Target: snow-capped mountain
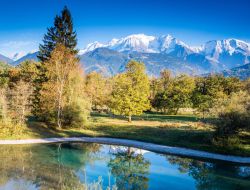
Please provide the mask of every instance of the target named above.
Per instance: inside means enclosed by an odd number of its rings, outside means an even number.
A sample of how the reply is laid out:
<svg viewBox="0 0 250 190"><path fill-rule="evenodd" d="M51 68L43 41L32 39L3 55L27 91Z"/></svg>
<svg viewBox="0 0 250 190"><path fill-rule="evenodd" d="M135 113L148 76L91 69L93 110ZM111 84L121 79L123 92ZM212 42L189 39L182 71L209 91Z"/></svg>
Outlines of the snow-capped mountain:
<svg viewBox="0 0 250 190"><path fill-rule="evenodd" d="M119 39L114 39L105 44L99 42L95 42L86 46L88 47L80 52L86 55L83 56L83 62L88 65L87 56L94 62L98 63L103 61L103 54L104 48L122 53L126 60L133 59L143 61L146 65L150 73L155 75L160 72L160 70L165 68L170 69L177 73L184 72L191 74L200 74L204 72L218 72L241 66L250 62L250 44L240 40L234 39L216 40L210 41L201 46L195 47L190 46L180 40L175 38L170 35L165 35L157 37L155 36L149 36L142 34L135 34ZM93 61L93 57L87 52L91 52L101 47L103 49L99 52L101 56L96 55L96 50L95 53L95 57L96 61ZM108 57L105 57L105 66L107 63ZM112 56L112 60L114 60L114 56ZM120 53L115 55L121 55ZM110 64L114 66L114 63ZM121 57L119 57L120 61Z"/></svg>
<svg viewBox="0 0 250 190"><path fill-rule="evenodd" d="M182 41L173 37L170 35L165 35L157 37L153 36L148 36L144 34L135 34L119 39L113 39L105 44L95 41L94 43L88 44L86 48L80 51L80 55L94 50L94 49L103 47L107 48L121 52L129 52L152 53L166 53L168 54L182 48L186 50L188 54L196 53L205 55L208 58L212 60L217 61L221 53L227 53L231 55L234 53L240 53L249 56L250 54L250 44L240 40L235 39L215 40L209 41L203 45L198 47L193 47L186 44Z"/></svg>
<svg viewBox="0 0 250 190"><path fill-rule="evenodd" d="M92 51L98 48L104 47L104 45L96 41L95 42L88 44L86 48L82 50L79 51L79 55L81 55L88 52Z"/></svg>
<svg viewBox="0 0 250 190"><path fill-rule="evenodd" d="M115 38L106 43L101 43L96 41L87 45L86 48L79 51L80 60L86 73L93 71L99 71L105 73L103 74L112 75L124 71L126 64L131 58L145 63L148 74L151 75L158 76L161 70L165 69L169 69L175 74L185 73L195 75L207 73L217 73L234 68L243 66L250 63L250 44L241 40L233 39L215 40L209 41L202 45L197 47L193 47L170 35L155 36L151 36L143 34L134 34L118 39ZM37 52L30 53L18 59L17 58L20 54L15 55L17 60L11 62L12 65L16 65L28 59L37 60ZM240 70L245 72L245 70Z"/></svg>
<svg viewBox="0 0 250 190"><path fill-rule="evenodd" d="M228 39L224 40L215 40L207 42L201 50L200 53L202 53L208 58L216 62L217 60L217 63L219 59L222 54L228 54L231 56L234 54L241 54L245 56L249 56L250 54L250 44L240 40L234 39Z"/></svg>

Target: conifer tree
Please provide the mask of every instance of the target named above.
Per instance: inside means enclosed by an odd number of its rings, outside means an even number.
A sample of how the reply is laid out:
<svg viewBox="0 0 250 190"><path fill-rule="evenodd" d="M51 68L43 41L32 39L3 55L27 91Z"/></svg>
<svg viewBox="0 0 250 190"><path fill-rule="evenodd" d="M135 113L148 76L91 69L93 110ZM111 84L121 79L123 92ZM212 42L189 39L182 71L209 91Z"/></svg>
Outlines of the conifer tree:
<svg viewBox="0 0 250 190"><path fill-rule="evenodd" d="M43 44L40 44L38 57L41 62L47 61L50 57L51 53L54 49L57 44L61 44L70 49L73 54L77 54L79 52L76 48L77 44L76 33L73 28L73 23L72 19L71 14L66 5L62 11L60 16L56 15L54 22L54 26L50 27L45 35L43 40Z"/></svg>
<svg viewBox="0 0 250 190"><path fill-rule="evenodd" d="M46 74L46 68L44 65L45 62L49 61L51 54L57 45L60 44L67 48L75 57L79 51L76 49L77 43L76 33L73 28L73 23L72 18L70 12L66 6L62 11L60 16L56 15L54 22L54 26L50 27L45 35L43 40L43 44L41 44L40 43L38 56L37 56L41 63L37 64L38 71L38 75L35 81L36 84L34 89L33 110L32 109L33 114L39 118L39 114L41 111L40 106L41 108L41 99L40 101L41 96L40 91L42 87L42 84L48 80Z"/></svg>

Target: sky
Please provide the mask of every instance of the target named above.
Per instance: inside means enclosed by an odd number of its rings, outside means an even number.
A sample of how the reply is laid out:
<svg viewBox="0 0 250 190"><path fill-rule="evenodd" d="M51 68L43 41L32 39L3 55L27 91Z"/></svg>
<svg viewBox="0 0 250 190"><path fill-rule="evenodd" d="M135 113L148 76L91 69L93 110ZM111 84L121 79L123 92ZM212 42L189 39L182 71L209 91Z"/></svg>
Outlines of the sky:
<svg viewBox="0 0 250 190"><path fill-rule="evenodd" d="M216 39L235 38L250 42L250 0L0 0L0 53L10 57L17 53L25 53L37 50L48 27L52 26L55 15L59 14L65 5L70 9L73 19L75 29L78 35L78 48L82 49L89 43L96 41L104 43L114 38L120 38L132 34L137 34L141 33L158 36L166 34L169 34L183 41L189 45L196 46L202 45L207 41Z"/></svg>

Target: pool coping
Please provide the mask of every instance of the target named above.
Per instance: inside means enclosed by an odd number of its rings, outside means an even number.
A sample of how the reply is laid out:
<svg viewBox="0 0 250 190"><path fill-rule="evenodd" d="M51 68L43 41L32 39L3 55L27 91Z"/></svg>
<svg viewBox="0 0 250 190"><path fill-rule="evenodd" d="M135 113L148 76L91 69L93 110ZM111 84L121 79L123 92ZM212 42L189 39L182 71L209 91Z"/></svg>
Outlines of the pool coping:
<svg viewBox="0 0 250 190"><path fill-rule="evenodd" d="M172 154L182 156L194 157L206 159L210 159L224 161L237 163L244 164L250 164L250 157L245 157L229 155L225 155L216 153L212 153L204 151L195 150L186 148L168 146L164 145L160 145L151 143L144 142L133 140L113 138L101 137L64 137L60 138L52 138L34 139L12 140L0 140L0 145L4 145L37 144L55 143L60 142L85 142L105 144L117 145L133 147L141 149L143 149L155 152L167 154Z"/></svg>

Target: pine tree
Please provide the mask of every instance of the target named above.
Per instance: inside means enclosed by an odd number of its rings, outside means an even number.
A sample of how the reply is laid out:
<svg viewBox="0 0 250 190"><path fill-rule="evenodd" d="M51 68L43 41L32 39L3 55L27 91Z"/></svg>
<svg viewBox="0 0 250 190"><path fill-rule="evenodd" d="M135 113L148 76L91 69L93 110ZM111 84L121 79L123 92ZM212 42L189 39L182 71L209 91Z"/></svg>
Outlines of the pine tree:
<svg viewBox="0 0 250 190"><path fill-rule="evenodd" d="M38 59L42 62L47 61L50 57L51 53L54 49L57 44L59 43L70 49L72 53L76 55L79 52L76 48L77 44L76 33L73 29L73 23L72 18L70 12L66 6L63 9L60 16L56 15L54 22L54 26L50 27L44 37L43 41L43 45L41 44L40 43L39 50Z"/></svg>
<svg viewBox="0 0 250 190"><path fill-rule="evenodd" d="M35 81L36 84L34 89L33 110L32 109L33 114L39 118L39 114L41 111L40 106L41 108L41 99L40 101L41 96L40 91L42 87L42 84L48 80L46 74L46 69L44 65L44 63L48 61L50 59L51 55L51 54L57 45L60 44L66 47L75 56L77 55L78 51L76 48L77 44L76 33L73 29L73 23L72 18L70 12L66 6L62 11L60 16L56 15L54 22L54 26L50 27L45 35L43 40L43 44L40 44L39 49L38 59L42 62L38 64L37 63L38 75Z"/></svg>

